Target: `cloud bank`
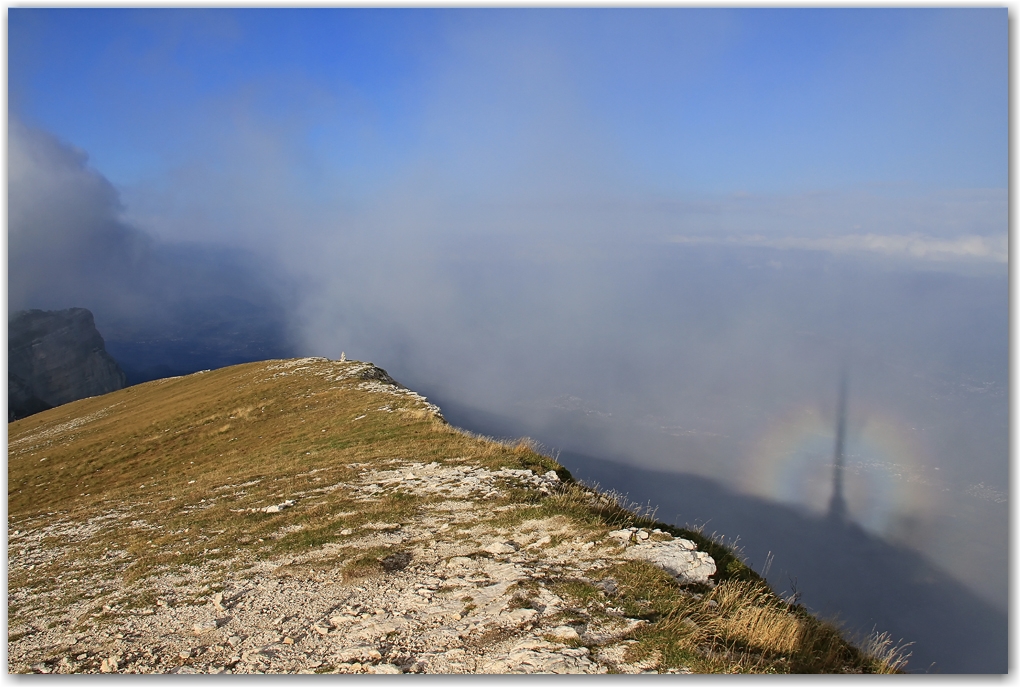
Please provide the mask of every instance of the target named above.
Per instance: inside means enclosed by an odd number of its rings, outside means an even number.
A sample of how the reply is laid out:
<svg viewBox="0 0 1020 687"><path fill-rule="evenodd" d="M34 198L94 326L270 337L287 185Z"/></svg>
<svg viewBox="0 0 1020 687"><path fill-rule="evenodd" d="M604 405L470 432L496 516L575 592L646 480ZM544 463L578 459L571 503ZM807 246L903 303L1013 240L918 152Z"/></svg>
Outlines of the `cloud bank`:
<svg viewBox="0 0 1020 687"><path fill-rule="evenodd" d="M89 165L86 153L12 117L9 124L8 311L85 307L91 309L112 353L130 356L120 361L129 367L149 354L148 364L169 364L166 351L126 352L122 344L146 341L188 341L215 359L222 353L231 359L286 349L287 336L282 305L286 297L286 282L268 260L239 249L220 245L161 241L124 220L120 194L107 179Z"/></svg>
<svg viewBox="0 0 1020 687"><path fill-rule="evenodd" d="M681 244L719 244L723 245L823 251L834 253L871 254L900 258L939 262L958 261L978 261L1004 264L1008 262L1008 236L992 237L969 235L951 239L942 239L915 234L909 235L847 234L841 236L818 238L794 237L770 237L758 235L721 237L676 236L669 238L671 242Z"/></svg>

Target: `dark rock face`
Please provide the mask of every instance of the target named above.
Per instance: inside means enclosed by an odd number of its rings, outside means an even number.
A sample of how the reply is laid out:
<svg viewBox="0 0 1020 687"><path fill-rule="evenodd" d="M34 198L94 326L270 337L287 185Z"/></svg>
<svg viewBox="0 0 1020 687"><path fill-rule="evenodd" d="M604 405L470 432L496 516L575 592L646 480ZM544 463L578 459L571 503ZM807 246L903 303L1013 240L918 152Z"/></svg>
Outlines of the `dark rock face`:
<svg viewBox="0 0 1020 687"><path fill-rule="evenodd" d="M29 310L17 312L9 318L8 332L9 346L9 422L40 411L79 399L115 391L126 386L126 377L114 359L106 352L103 338L96 329L92 312L81 307L58 311Z"/></svg>

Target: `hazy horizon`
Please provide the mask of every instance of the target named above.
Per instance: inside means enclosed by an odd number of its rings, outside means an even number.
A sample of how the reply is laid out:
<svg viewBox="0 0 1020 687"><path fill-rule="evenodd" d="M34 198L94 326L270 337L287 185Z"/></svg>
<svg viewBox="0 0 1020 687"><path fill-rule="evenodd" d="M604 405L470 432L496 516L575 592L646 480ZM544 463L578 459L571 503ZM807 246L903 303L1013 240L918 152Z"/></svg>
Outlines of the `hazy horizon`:
<svg viewBox="0 0 1020 687"><path fill-rule="evenodd" d="M877 539L917 553L1004 614L1008 588L1008 30L1006 9L887 9L89 10L12 8L8 12L8 309L89 307L112 348L138 359L230 362L259 352L366 359L441 403L557 449L645 469L709 479L730 491L820 518L829 506L837 424L844 427L847 517ZM837 418L840 378L847 387L843 420Z"/></svg>

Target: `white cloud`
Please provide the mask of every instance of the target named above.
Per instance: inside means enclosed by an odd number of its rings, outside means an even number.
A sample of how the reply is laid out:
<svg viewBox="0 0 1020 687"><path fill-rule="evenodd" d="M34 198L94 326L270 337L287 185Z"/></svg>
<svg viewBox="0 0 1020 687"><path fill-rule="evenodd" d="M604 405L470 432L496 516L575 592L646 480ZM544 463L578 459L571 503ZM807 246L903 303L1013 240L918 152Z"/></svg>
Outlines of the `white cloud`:
<svg viewBox="0 0 1020 687"><path fill-rule="evenodd" d="M885 235L869 233L820 237L777 237L758 235L703 236L673 236L668 239L671 243L692 244L712 244L824 251L834 253L870 253L890 257L939 262L950 261L976 261L1008 264L1008 235L993 236L965 235L954 238L938 238L915 233L907 235Z"/></svg>

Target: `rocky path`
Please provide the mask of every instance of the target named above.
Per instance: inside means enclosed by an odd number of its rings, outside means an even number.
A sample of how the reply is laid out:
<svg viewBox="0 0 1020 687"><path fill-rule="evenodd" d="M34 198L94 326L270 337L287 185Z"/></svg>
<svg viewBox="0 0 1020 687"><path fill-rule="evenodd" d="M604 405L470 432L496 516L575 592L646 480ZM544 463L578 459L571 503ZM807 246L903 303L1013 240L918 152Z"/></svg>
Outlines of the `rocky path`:
<svg viewBox="0 0 1020 687"><path fill-rule="evenodd" d="M606 569L636 557L664 568L682 582L706 582L716 563L690 542L657 530L580 531L566 516L516 520L513 505L489 508L489 501L510 489L523 490L538 500L560 488L555 471L540 476L528 470L491 470L473 465L395 463L364 467L354 482L322 485L321 491L344 488L364 503L395 490L429 497L428 506L407 522L374 521L341 533L343 539L274 560L233 560L125 582L121 552L114 551L47 585L25 586L9 592L9 606L22 609L10 617L8 671L54 673L318 673L588 673L657 671L657 657L629 658L630 635L646 622L613 605L617 585ZM9 569L25 571L46 563L45 557L62 555L92 528L145 526L138 511L108 513L104 522L52 524L47 530L10 530ZM359 551L372 553L362 574L353 574L349 562ZM297 494L263 511L271 517L303 498ZM116 603L120 597L146 599L142 604ZM111 599L97 611L96 599ZM46 603L60 597L64 604ZM61 608L55 616L45 609Z"/></svg>

